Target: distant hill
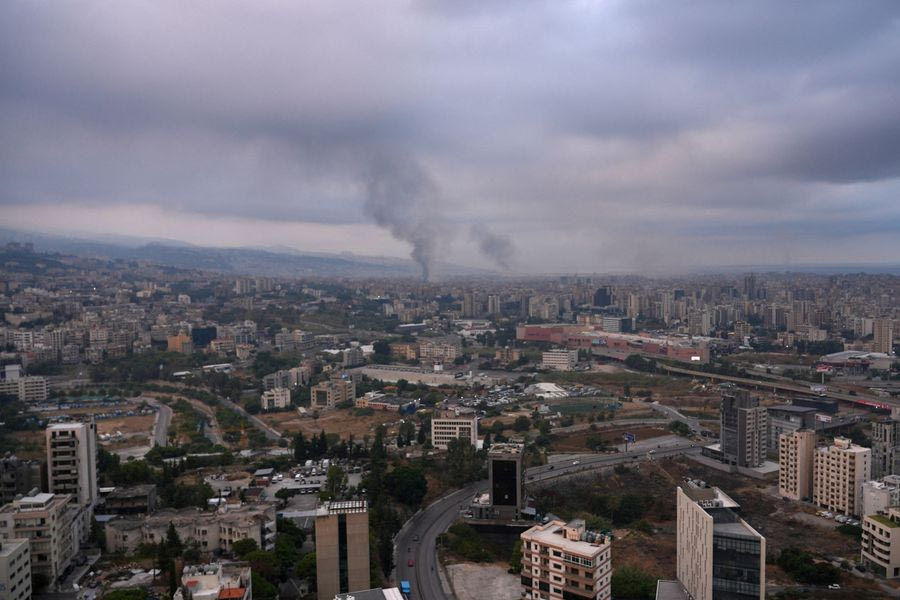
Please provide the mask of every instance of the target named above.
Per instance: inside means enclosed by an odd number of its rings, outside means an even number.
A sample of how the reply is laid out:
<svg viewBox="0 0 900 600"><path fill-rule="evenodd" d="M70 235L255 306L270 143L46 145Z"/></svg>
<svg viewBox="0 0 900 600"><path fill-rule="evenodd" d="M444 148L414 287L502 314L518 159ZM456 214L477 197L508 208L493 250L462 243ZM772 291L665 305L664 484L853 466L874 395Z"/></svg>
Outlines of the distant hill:
<svg viewBox="0 0 900 600"><path fill-rule="evenodd" d="M217 248L194 246L175 241L112 236L101 240L59 236L0 228L0 243L13 242L32 242L36 252L56 252L78 256L99 258L150 261L157 264L181 268L209 270L228 274L282 277L334 277L357 278L379 277L394 278L419 278L420 268L411 260L386 257L359 256L351 254L308 253L289 248L258 249L254 248ZM431 271L436 279L491 274L491 270L471 268L449 263L437 263Z"/></svg>

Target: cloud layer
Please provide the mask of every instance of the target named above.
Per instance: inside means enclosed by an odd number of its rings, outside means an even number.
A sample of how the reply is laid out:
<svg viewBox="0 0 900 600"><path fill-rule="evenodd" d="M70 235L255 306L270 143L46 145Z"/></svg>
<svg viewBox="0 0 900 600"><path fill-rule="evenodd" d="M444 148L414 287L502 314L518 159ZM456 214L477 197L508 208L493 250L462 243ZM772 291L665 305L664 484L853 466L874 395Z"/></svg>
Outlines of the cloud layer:
<svg viewBox="0 0 900 600"><path fill-rule="evenodd" d="M888 261L900 254L900 6L895 2L748 2L542 1L230 2L11 2L0 3L0 215L6 223L64 229L63 215L83 211L95 229L116 232L129 208L139 206L148 236L191 238L170 220L177 215L207 226L241 222L247 235L222 235L222 245L240 245L260 238L309 250L322 249L320 231L369 231L327 244L358 253L416 255L524 271L655 270L697 264ZM401 240L387 242L379 223ZM385 168L401 178L385 181Z"/></svg>

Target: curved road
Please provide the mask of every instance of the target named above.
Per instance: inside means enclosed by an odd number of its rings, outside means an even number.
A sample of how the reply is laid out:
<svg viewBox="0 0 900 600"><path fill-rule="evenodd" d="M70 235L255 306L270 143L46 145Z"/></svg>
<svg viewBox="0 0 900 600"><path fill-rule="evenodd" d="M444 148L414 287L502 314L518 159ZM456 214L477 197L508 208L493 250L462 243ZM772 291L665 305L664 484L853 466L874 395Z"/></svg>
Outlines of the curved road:
<svg viewBox="0 0 900 600"><path fill-rule="evenodd" d="M418 512L405 524L395 538L396 585L403 580L409 581L411 585L410 600L446 600L450 597L444 592L438 575L435 542L438 535L443 532L458 518L460 505L467 506L470 500L476 493L487 489L487 481L479 481L459 490L433 503L423 510ZM408 565L410 558L414 561L412 568Z"/></svg>

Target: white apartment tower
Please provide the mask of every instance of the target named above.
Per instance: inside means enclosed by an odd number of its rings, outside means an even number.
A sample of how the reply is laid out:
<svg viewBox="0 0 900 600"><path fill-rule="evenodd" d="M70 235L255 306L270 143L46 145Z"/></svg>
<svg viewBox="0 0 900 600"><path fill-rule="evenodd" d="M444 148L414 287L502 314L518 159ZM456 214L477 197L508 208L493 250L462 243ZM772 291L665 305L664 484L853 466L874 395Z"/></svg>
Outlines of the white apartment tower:
<svg viewBox="0 0 900 600"><path fill-rule="evenodd" d="M97 432L95 422L57 424L49 426L46 431L47 468L49 491L53 494L70 494L79 507L93 507L98 498L97 481Z"/></svg>
<svg viewBox="0 0 900 600"><path fill-rule="evenodd" d="M816 449L814 457L814 475L813 502L819 506L844 515L859 515L861 510L861 485L871 479L871 450L854 444L847 438L838 437L834 439L833 445Z"/></svg>

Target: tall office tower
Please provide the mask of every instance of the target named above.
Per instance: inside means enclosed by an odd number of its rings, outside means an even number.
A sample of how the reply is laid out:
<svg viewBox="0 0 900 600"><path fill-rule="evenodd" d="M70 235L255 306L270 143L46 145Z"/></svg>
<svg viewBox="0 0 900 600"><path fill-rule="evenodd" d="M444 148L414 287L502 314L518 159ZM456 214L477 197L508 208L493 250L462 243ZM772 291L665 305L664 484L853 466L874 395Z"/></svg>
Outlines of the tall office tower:
<svg viewBox="0 0 900 600"><path fill-rule="evenodd" d="M501 312L501 307L500 296L495 294L490 294L487 299L487 312L491 315L499 315Z"/></svg>
<svg viewBox="0 0 900 600"><path fill-rule="evenodd" d="M703 482L688 481L677 488L677 578L693 600L764 600L766 591L765 578L765 554L766 540L738 515L739 505L718 488L706 486Z"/></svg>
<svg viewBox="0 0 900 600"><path fill-rule="evenodd" d="M850 516L861 514L861 484L871 479L871 450L854 444L848 438L835 438L832 446L817 449L814 456L814 478L813 503L834 512Z"/></svg>
<svg viewBox="0 0 900 600"><path fill-rule="evenodd" d="M337 594L369 588L369 535L367 505L366 501L343 501L326 503L317 510L315 525L318 600L332 600Z"/></svg>
<svg viewBox="0 0 900 600"><path fill-rule="evenodd" d="M871 465L871 475L873 479L880 479L887 475L891 475L898 472L896 461L898 457L897 447L900 440L900 421L887 418L872 422Z"/></svg>
<svg viewBox="0 0 900 600"><path fill-rule="evenodd" d="M799 501L812 499L813 489L813 466L816 436L814 431L802 429L791 433L784 433L779 436L779 495Z"/></svg>
<svg viewBox="0 0 900 600"><path fill-rule="evenodd" d="M567 523L556 520L532 527L521 534L522 548L522 568L521 580L523 597L538 600L609 600L611 596L611 554L609 537L586 529L584 520L577 519Z"/></svg>
<svg viewBox="0 0 900 600"><path fill-rule="evenodd" d="M752 396L745 390L734 388L723 393L720 411L721 435L721 448L724 462L734 465L753 468L761 466L765 462L767 439L767 410L760 406L758 398Z"/></svg>
<svg viewBox="0 0 900 600"><path fill-rule="evenodd" d="M523 445L512 443L500 443L490 446L488 453L489 488L489 498L494 514L494 518L507 520L518 518L520 509L524 508Z"/></svg>
<svg viewBox="0 0 900 600"><path fill-rule="evenodd" d="M30 545L29 540L24 538L5 539L0 542L0 600L27 600L32 598Z"/></svg>
<svg viewBox="0 0 900 600"><path fill-rule="evenodd" d="M594 306L603 307L611 305L613 302L612 289L608 286L600 286L594 294L593 304Z"/></svg>
<svg viewBox="0 0 900 600"><path fill-rule="evenodd" d="M873 351L882 353L891 354L893 345L893 320L890 318L880 318L874 320L873 327Z"/></svg>
<svg viewBox="0 0 900 600"><path fill-rule="evenodd" d="M97 436L96 423L70 423L50 425L45 432L46 442L48 483L50 492L54 494L71 494L72 500L82 507L93 507L98 498L97 485Z"/></svg>
<svg viewBox="0 0 900 600"><path fill-rule="evenodd" d="M473 318L475 315L475 296L473 292L465 292L463 296L462 309L462 316L465 318Z"/></svg>
<svg viewBox="0 0 900 600"><path fill-rule="evenodd" d="M747 299L756 299L757 295L756 278L754 274L750 274L744 278L744 294Z"/></svg>

